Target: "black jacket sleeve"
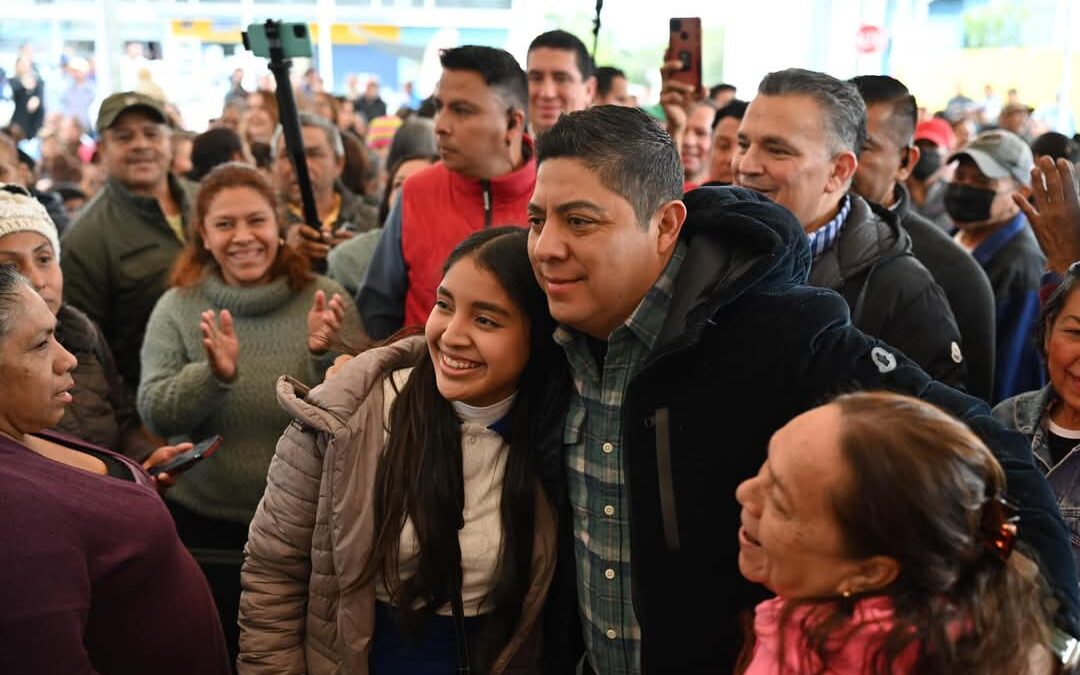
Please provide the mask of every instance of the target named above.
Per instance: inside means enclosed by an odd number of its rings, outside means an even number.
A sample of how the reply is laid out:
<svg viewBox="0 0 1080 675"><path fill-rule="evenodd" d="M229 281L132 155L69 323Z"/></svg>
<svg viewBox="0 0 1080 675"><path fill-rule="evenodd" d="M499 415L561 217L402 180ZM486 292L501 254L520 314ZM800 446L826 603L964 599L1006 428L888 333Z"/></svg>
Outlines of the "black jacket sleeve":
<svg viewBox="0 0 1080 675"><path fill-rule="evenodd" d="M1080 606L1080 588L1070 543L1070 535L1059 513L1054 496L1045 478L1034 463L1029 442L1020 434L1006 428L992 417L988 404L932 379L912 361L886 343L869 337L850 324L844 299L831 293L820 292L810 301L819 305L815 314L823 318L813 328L805 371L800 381L806 396L824 403L825 398L845 391L884 389L916 396L949 412L966 423L988 446L1001 464L1006 474L1009 496L1020 504L1020 537L1036 552L1043 572L1062 605L1060 618L1065 629L1077 635Z"/></svg>

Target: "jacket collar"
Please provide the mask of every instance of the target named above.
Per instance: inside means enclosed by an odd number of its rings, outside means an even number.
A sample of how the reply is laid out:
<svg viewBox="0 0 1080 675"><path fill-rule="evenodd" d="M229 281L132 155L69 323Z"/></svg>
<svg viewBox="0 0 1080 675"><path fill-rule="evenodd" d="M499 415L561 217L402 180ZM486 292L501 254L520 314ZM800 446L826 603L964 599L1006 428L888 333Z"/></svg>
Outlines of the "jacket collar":
<svg viewBox="0 0 1080 675"><path fill-rule="evenodd" d="M535 147L530 137L523 136L522 153L525 160L520 167L506 174L487 180L474 179L448 169L452 190L469 199L479 199L485 190L489 191L493 200L502 203L515 202L524 196L531 195L535 186L536 170Z"/></svg>
<svg viewBox="0 0 1080 675"><path fill-rule="evenodd" d="M752 288L766 286L789 286L805 283L811 264L810 251L806 236L799 222L790 212L758 193L740 187L701 187L683 196L689 213L679 238L688 244L686 258L675 281L668 316L654 349L654 353L675 341L695 341L707 323L721 308Z"/></svg>
<svg viewBox="0 0 1080 675"><path fill-rule="evenodd" d="M135 194L118 180L110 176L106 181L106 189L113 198L136 212L147 222L158 222L165 223L165 216L156 198ZM167 175L168 187L171 195L176 202L185 221L189 208L188 189L178 177L169 171Z"/></svg>
<svg viewBox="0 0 1080 675"><path fill-rule="evenodd" d="M1016 215L1011 221L1004 225L980 243L972 252L972 256L984 267L1015 237L1023 230L1027 222L1022 212Z"/></svg>
<svg viewBox="0 0 1080 675"><path fill-rule="evenodd" d="M834 246L823 253L815 262L810 274L810 281L814 285L838 290L850 279L872 267L911 251L910 237L900 228L898 215L873 204L854 194L850 194L851 208L848 218Z"/></svg>

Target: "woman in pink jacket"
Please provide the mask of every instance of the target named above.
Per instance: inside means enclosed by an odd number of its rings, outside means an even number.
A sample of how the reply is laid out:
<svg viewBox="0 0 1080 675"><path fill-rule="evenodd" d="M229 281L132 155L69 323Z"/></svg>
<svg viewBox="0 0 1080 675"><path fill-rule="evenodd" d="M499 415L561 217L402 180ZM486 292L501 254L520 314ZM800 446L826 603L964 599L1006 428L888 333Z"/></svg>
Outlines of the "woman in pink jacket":
<svg viewBox="0 0 1080 675"><path fill-rule="evenodd" d="M922 675L941 674L1017 675L1049 672L1049 598L1034 563L1012 550L1017 528L1004 498L1004 472L987 448L963 424L919 400L888 393L849 394L797 417L772 437L767 460L757 476L741 484L735 495L743 507L739 562L743 575L775 592L777 597L758 606L754 623L756 643L745 675L816 674Z"/></svg>

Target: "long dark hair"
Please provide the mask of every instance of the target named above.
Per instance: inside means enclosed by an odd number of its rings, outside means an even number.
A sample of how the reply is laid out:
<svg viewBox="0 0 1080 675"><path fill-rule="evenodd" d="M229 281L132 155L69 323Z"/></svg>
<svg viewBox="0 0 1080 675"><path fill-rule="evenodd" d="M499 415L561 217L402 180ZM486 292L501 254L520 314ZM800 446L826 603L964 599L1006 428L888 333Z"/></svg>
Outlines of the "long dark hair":
<svg viewBox="0 0 1080 675"><path fill-rule="evenodd" d="M914 655L911 675L1016 675L1029 672L1030 648L1048 648L1053 602L1034 562L1017 552L1005 555L998 545L1011 546L1002 536L1005 473L989 450L966 426L934 407L916 399L890 393L858 393L841 396L833 402L841 411L839 449L852 479L849 486L832 495L833 507L849 557L887 556L899 562L899 576L887 587L876 592L892 600L896 621L869 650L872 675L890 675ZM806 646L820 661L819 673L861 627L851 621L859 596L842 599L788 603L781 620L786 625L799 607L810 608L798 627Z"/></svg>
<svg viewBox="0 0 1080 675"><path fill-rule="evenodd" d="M375 477L375 541L358 584L373 583L381 575L407 635L417 635L426 621L460 591L459 574L461 559L458 532L463 525L464 489L461 448L461 423L452 406L437 390L434 365L426 349L390 408L388 441ZM534 532L536 489L541 483L541 459L538 452L539 420L545 417L550 383L565 364L552 338L554 324L548 312L546 298L536 282L526 251L527 231L504 226L475 233L456 247L444 266L444 272L466 257L491 274L530 322L530 357L519 381L517 395L509 416L510 440L501 495L502 547L492 590L484 602L490 604L471 655L475 672L486 672L516 626L530 582ZM399 579L399 541L406 518L412 520L419 546L417 571L408 579Z"/></svg>

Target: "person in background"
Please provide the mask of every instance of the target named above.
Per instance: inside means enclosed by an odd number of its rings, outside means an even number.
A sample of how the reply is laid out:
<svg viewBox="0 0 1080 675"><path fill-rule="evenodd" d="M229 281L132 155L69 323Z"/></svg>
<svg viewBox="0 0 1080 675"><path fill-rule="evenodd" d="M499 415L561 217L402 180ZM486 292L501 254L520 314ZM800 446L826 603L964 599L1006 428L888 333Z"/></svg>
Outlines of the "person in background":
<svg viewBox="0 0 1080 675"><path fill-rule="evenodd" d="M13 140L5 134L0 133L0 182L22 186L44 206L61 235L70 227L71 213L67 208L61 196L53 190L37 190L36 166L32 158L17 148Z"/></svg>
<svg viewBox="0 0 1080 675"><path fill-rule="evenodd" d="M169 130L164 112L155 100L131 92L114 94L103 101L98 116L99 151L108 177L105 186L82 211L62 238L65 254L60 260L65 279L64 300L83 311L104 333L124 380L133 386L141 380L139 356L148 316L165 289L168 272L184 244L190 185L170 173Z"/></svg>
<svg viewBox="0 0 1080 675"><path fill-rule="evenodd" d="M939 227L914 212L904 183L918 162L920 151L913 141L917 112L915 99L901 82L887 76L860 76L852 79L867 107L867 139L858 157L858 164L853 183L853 191L870 201L889 209L899 217L901 226L911 238L912 253L927 268L944 292L957 322L967 369L966 392L987 401L992 397L995 356L995 323L993 291L982 267Z"/></svg>
<svg viewBox="0 0 1080 675"><path fill-rule="evenodd" d="M624 72L614 66L602 66L597 68L595 73L596 83L596 91L591 105L631 105L628 89L628 81Z"/></svg>
<svg viewBox="0 0 1080 675"><path fill-rule="evenodd" d="M10 265L0 265L0 438L0 564L4 571L0 584L0 661L6 674L59 673L95 673L129 675L152 672L164 675L226 675L231 673L221 629L205 579L181 542L150 476L131 459L74 438L45 431L58 424L72 398L74 357L56 340L56 318L41 296Z"/></svg>
<svg viewBox="0 0 1080 675"><path fill-rule="evenodd" d="M1031 130L1031 114L1033 110L1030 106L1020 103L1009 102L1003 107L997 121L998 128L1006 130L1016 135L1026 142L1030 143L1032 139Z"/></svg>
<svg viewBox="0 0 1080 675"><path fill-rule="evenodd" d="M62 112L67 117L74 118L84 129L88 129L92 126L89 116L89 109L96 97L95 87L89 82L90 64L85 58L76 57L69 60L66 69L71 78L71 82L61 95L60 100Z"/></svg>
<svg viewBox="0 0 1080 675"><path fill-rule="evenodd" d="M963 389L967 377L957 324L945 295L928 270L911 253L911 240L895 214L851 192L860 153L866 143L866 107L855 85L812 70L790 69L769 74L763 80L740 125L734 167L736 184L761 192L792 212L800 221L809 241L813 259L808 284L837 291L849 305L852 323L860 330L899 349L936 379Z"/></svg>
<svg viewBox="0 0 1080 675"><path fill-rule="evenodd" d="M1080 378L1072 373L1080 361L1080 292L1080 265L1072 264L1061 282L1043 305L1036 328L1036 339L1047 367L1050 382L1041 389L1020 394L999 403L993 410L994 415L1005 425L1020 432L1030 439L1035 462L1047 475L1047 479L1056 496L1064 519L1072 534L1074 556L1080 564L1080 491L1077 479L1080 468L1080 453L1074 452L1080 444Z"/></svg>
<svg viewBox="0 0 1080 675"><path fill-rule="evenodd" d="M210 129L196 136L192 141L191 154L192 167L187 176L192 181L200 181L215 167L228 162L239 162L254 163L246 153L244 145L239 135L231 129L224 127Z"/></svg>
<svg viewBox="0 0 1080 675"><path fill-rule="evenodd" d="M353 106L356 113L361 116L369 123L376 118L387 115L387 108L386 104L382 99L379 92L380 85L377 77L373 76L367 80L363 94L355 100Z"/></svg>
<svg viewBox="0 0 1080 675"><path fill-rule="evenodd" d="M28 56L19 56L15 62L14 75L9 81L14 109L11 117L10 124L20 129L24 137L28 139L35 137L45 121L44 81Z"/></svg>
<svg viewBox="0 0 1080 675"><path fill-rule="evenodd" d="M170 167L170 171L175 175L183 177L187 177L193 168L192 156L193 146L193 141L196 135L195 133L187 131L174 131L170 136L170 142L172 161Z"/></svg>
<svg viewBox="0 0 1080 675"><path fill-rule="evenodd" d="M1044 156L1050 156L1053 160L1064 159L1076 165L1080 160L1080 145L1072 138L1060 133L1051 131L1043 134L1034 140L1031 145L1033 156L1037 158Z"/></svg>
<svg viewBox="0 0 1080 675"><path fill-rule="evenodd" d="M240 559L249 523L266 485L266 475L277 437L290 420L274 402L274 381L283 374L308 382L320 381L335 349L345 340L355 341L360 336L354 309L343 301L344 289L324 277L310 275L308 260L282 241L275 194L255 168L241 164L223 164L209 173L199 187L191 230L170 277L172 288L163 295L150 316L141 355L143 367L137 395L138 410L148 429L161 436L198 442L219 434L224 440L217 455L192 467L167 496L181 538L189 548L203 551L197 556L207 575L225 630L231 655L236 652Z"/></svg>
<svg viewBox="0 0 1080 675"><path fill-rule="evenodd" d="M279 124L279 116L276 97L273 91L259 89L249 94L240 123L241 135L254 153L256 143L269 147L273 135Z"/></svg>
<svg viewBox="0 0 1080 675"><path fill-rule="evenodd" d="M527 202L532 193L536 176L532 141L524 134L528 91L525 73L509 52L481 46L466 46L444 51L440 58L443 69L434 97L437 111L434 123L438 149L442 162L414 174L404 185L385 222L374 257L356 297L365 330L375 340L387 338L402 327L422 324L434 303L442 262L458 243L474 231L494 226L525 223Z"/></svg>
<svg viewBox="0 0 1080 675"><path fill-rule="evenodd" d="M1031 174L1034 164L1030 148L1022 139L1008 131L1000 129L981 133L972 143L950 156L947 163L957 163L945 195L945 206L956 227L954 238L983 268L991 284L995 300L996 332L995 383L991 404L1021 393L1041 388L1045 382L1045 372L1032 337L1039 310L1039 291L1047 261L1013 195L1025 197L1031 194Z"/></svg>
<svg viewBox="0 0 1080 675"><path fill-rule="evenodd" d="M738 146L737 136L738 128L745 113L748 103L737 99L732 99L722 108L717 111L714 118L712 132L713 140L710 157L709 182L725 185L731 185L734 181L733 162Z"/></svg>
<svg viewBox="0 0 1080 675"><path fill-rule="evenodd" d="M914 135L914 144L919 150L919 157L905 183L911 198L911 207L913 211L942 228L945 232L952 230L953 224L944 206L944 196L951 170L944 161L955 145L955 136L951 126L944 119L934 118L917 124Z"/></svg>
<svg viewBox="0 0 1080 675"><path fill-rule="evenodd" d="M341 135L336 126L321 117L307 113L300 113L300 122L306 162L320 225L318 229L303 222L300 190L291 158L286 151L285 140L280 126L275 132L272 143L274 150L274 186L287 208L283 224L286 240L292 248L312 260L324 260L329 250L351 237L354 232L363 232L377 227L375 208L367 204L340 182L345 160L345 151Z"/></svg>
<svg viewBox="0 0 1080 675"><path fill-rule="evenodd" d="M666 120L667 129L679 148L684 171L684 190L689 191L708 181L711 168L710 156L716 111L710 99L701 99L691 85L675 81L671 76L681 68L681 61L669 61L661 68L662 88L660 100Z"/></svg>
<svg viewBox="0 0 1080 675"><path fill-rule="evenodd" d="M595 96L596 83L593 61L584 44L574 34L561 30L553 30L539 35L530 43L527 54L526 69L528 84L528 101L529 129L534 136L542 133L553 125L560 115L589 107Z"/></svg>
<svg viewBox="0 0 1080 675"><path fill-rule="evenodd" d="M966 145L976 136L978 130L974 121L969 118L965 117L952 121L950 125L954 136L952 149L957 149Z"/></svg>
<svg viewBox="0 0 1080 675"><path fill-rule="evenodd" d="M715 85L709 89L709 98L717 109L719 109L727 105L736 98L737 92L737 88L730 84L723 83Z"/></svg>
<svg viewBox="0 0 1080 675"><path fill-rule="evenodd" d="M565 363L550 336L554 326L528 260L524 230L505 226L475 232L452 251L423 335L412 337L360 354L314 392L285 381L278 388L280 403L297 419L279 443L265 495L251 527L242 579L240 674L280 673L289 669L317 675L348 671L383 675L397 673L539 673L546 646L541 639L548 588L555 569L557 537L555 495L561 493L560 471L543 472L559 452L561 435L548 424L565 382ZM326 603L329 622L310 614L314 602ZM326 425L331 416L363 421L359 424ZM334 536L321 522L348 523ZM330 498L342 487L348 489L348 500ZM321 562L328 550L336 560L331 567Z"/></svg>
<svg viewBox="0 0 1080 675"><path fill-rule="evenodd" d="M771 437L767 459L756 476L740 484L735 494L742 507L738 568L747 579L762 584L778 596L757 605L754 626L756 645L745 675L830 673L834 675L960 673L992 675L1050 675L1055 672L1051 649L1052 601L1033 561L1014 549L1017 526L1005 498L1005 472L985 445L959 421L922 401L891 393L853 393L799 415Z"/></svg>

